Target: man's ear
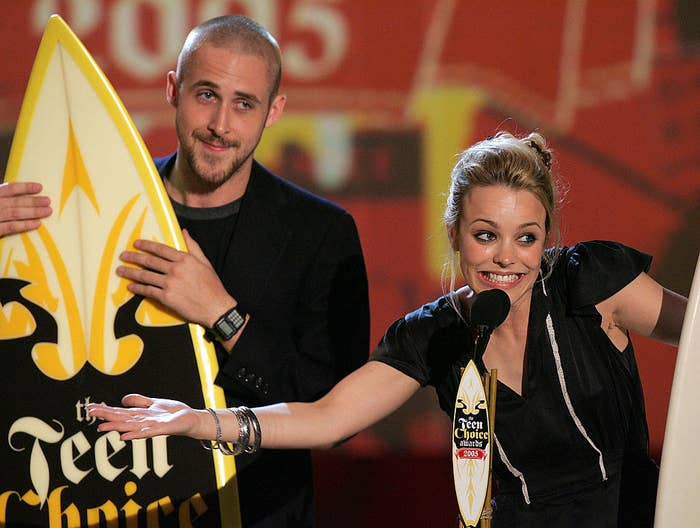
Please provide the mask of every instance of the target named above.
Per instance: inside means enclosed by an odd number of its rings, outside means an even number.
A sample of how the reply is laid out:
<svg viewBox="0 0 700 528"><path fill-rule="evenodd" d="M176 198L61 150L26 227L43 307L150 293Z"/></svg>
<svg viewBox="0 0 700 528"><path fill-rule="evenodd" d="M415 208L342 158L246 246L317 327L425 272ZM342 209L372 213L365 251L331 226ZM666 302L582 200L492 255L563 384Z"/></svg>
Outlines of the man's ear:
<svg viewBox="0 0 700 528"><path fill-rule="evenodd" d="M278 94L272 101L269 108L267 118L265 123L265 127L268 127L275 123L280 117L282 114L287 98L285 94Z"/></svg>
<svg viewBox="0 0 700 528"><path fill-rule="evenodd" d="M176 73L173 71L169 71L166 76L166 99L169 104L176 108L178 103L178 86L176 77Z"/></svg>

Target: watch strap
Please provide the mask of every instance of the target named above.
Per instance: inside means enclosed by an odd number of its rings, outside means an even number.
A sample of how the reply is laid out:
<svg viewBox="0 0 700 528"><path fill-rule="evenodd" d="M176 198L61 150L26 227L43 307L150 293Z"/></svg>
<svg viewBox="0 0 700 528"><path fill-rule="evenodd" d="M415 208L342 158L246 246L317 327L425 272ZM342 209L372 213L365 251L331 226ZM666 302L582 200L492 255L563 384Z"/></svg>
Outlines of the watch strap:
<svg viewBox="0 0 700 528"><path fill-rule="evenodd" d="M237 333L238 333L245 323L247 313L241 307L239 303L219 317L212 327L205 333L210 340L213 338L223 342L227 341L233 337Z"/></svg>

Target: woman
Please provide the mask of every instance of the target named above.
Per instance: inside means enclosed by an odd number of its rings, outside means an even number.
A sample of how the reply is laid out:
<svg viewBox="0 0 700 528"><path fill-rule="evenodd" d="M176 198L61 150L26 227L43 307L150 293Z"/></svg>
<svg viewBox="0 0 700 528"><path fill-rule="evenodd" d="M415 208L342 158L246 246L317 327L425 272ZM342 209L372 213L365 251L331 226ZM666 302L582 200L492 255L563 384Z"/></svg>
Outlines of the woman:
<svg viewBox="0 0 700 528"><path fill-rule="evenodd" d="M340 382L328 395L314 403L288 403L250 410L194 410L179 402L129 395L121 402L130 409L91 405L90 414L103 420L100 431L119 430L124 440L174 433L200 439L215 439L215 447L228 451L223 439L237 442L235 450L266 448L328 447L384 418L410 398L422 385L435 385L441 407L451 418L462 366L474 355L468 308L475 294L495 287L508 293L512 308L504 323L494 330L483 357L475 357L480 369L498 369L495 475L497 490L493 526L615 526L626 523L625 492L621 490L623 461L636 460L636 483L647 482L654 494L656 470L647 453L648 435L641 387L628 330L677 345L686 299L664 289L647 275L651 257L613 242L587 242L568 248L544 250L550 243L557 244L557 191L551 171L551 154L541 136L533 133L523 139L502 132L465 150L454 168L444 221L453 252L450 293L394 322L367 364ZM467 285L455 292L456 260Z"/></svg>

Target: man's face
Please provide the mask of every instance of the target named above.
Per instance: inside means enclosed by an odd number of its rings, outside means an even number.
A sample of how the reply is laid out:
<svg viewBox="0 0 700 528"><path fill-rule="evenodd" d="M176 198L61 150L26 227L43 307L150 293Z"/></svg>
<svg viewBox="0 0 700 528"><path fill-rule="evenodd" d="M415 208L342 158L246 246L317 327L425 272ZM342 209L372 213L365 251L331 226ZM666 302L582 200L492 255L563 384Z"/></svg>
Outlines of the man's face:
<svg viewBox="0 0 700 528"><path fill-rule="evenodd" d="M205 44L194 53L180 85L176 83L174 71L168 74L167 94L169 102L176 108L176 127L179 143L178 154L185 163L184 168L197 185L210 189L217 188L234 176L243 167L250 167L253 153L261 137L264 128L272 124L280 116L284 101L283 96L277 96L270 102L270 79L265 62L257 56L239 53L230 49Z"/></svg>

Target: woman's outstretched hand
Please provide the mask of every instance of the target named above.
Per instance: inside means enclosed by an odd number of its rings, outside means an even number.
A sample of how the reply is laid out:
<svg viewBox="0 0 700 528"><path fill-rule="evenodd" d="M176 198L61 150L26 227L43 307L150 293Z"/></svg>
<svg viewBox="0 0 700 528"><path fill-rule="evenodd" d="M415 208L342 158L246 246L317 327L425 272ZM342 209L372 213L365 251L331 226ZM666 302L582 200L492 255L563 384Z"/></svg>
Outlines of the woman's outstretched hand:
<svg viewBox="0 0 700 528"><path fill-rule="evenodd" d="M119 431L121 440L129 440L147 438L162 435L178 435L196 437L199 421L198 412L181 402L167 399L151 398L137 394L130 394L121 399L122 407L114 407L103 404L93 403L88 405L89 415L104 421L98 427L98 431Z"/></svg>

